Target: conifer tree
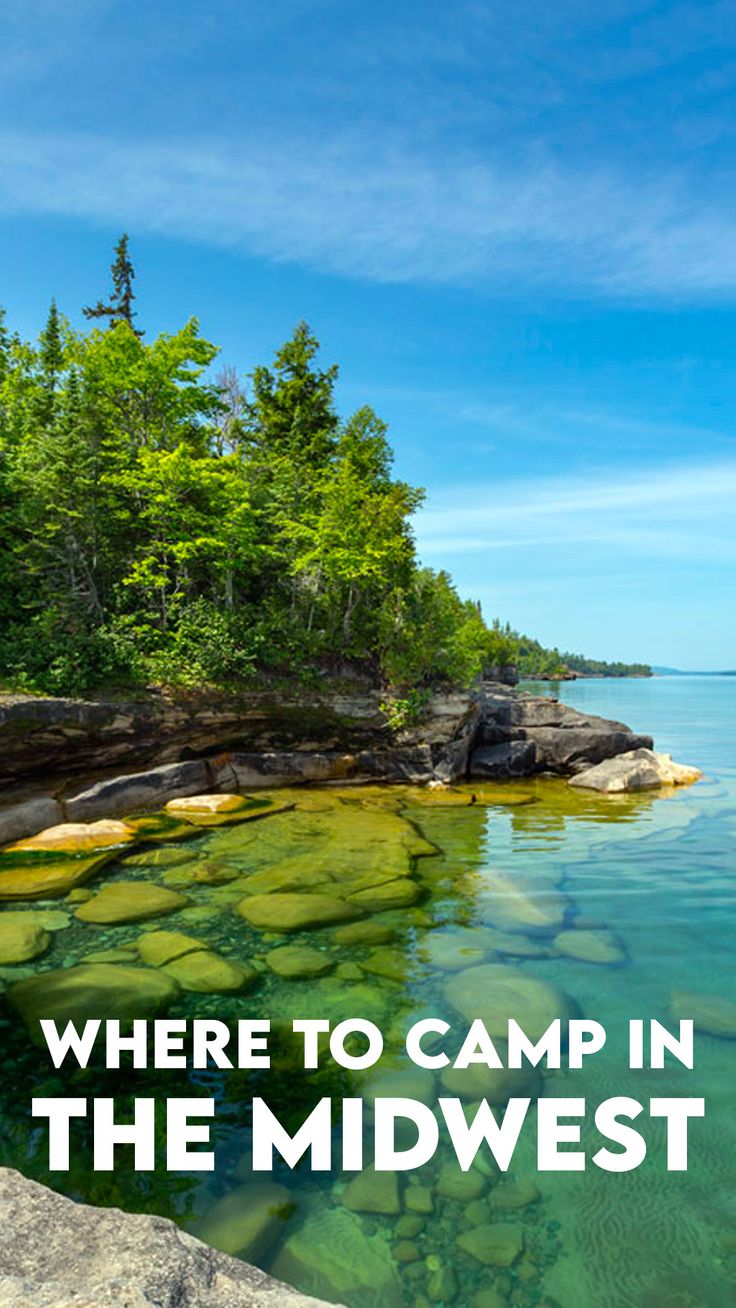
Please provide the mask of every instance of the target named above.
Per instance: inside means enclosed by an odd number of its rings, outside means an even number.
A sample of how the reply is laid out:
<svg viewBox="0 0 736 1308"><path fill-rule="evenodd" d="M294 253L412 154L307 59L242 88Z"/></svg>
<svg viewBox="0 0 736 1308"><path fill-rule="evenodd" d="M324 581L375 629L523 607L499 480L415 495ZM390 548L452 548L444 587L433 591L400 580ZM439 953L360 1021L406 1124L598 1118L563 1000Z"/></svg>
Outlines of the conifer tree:
<svg viewBox="0 0 736 1308"><path fill-rule="evenodd" d="M100 300L93 306L88 306L83 309L84 316L89 319L107 318L111 328L124 320L139 338L143 336L143 332L134 326L133 320L137 315L132 306L135 298L133 287L135 272L128 250L129 235L123 233L114 249L115 257L111 267L112 292L107 303Z"/></svg>

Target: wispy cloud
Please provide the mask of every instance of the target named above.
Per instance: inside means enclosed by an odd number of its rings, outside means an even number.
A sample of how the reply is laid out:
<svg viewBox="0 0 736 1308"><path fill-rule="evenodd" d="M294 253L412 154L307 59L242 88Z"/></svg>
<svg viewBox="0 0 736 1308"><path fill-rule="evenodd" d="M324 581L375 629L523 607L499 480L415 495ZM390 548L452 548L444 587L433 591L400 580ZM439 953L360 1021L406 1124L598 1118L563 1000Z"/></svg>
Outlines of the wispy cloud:
<svg viewBox="0 0 736 1308"><path fill-rule="evenodd" d="M643 557L709 559L725 562L736 558L736 533L733 522L733 505L736 498L736 461L648 469L627 475L599 470L584 477L509 482L455 491L443 501L437 497L416 519L421 555L430 557L538 547L549 549L559 546L615 550Z"/></svg>
<svg viewBox="0 0 736 1308"><path fill-rule="evenodd" d="M352 141L293 141L272 146L213 147L201 142L124 142L87 135L47 135L0 133L0 212L67 215L105 224L128 225L227 246L279 261L290 261L337 274L378 281L519 287L524 284L618 297L732 295L736 289L736 221L728 193L712 204L669 178L644 178L603 171L596 174L533 158L513 164L449 155L423 159L404 150L372 149Z"/></svg>

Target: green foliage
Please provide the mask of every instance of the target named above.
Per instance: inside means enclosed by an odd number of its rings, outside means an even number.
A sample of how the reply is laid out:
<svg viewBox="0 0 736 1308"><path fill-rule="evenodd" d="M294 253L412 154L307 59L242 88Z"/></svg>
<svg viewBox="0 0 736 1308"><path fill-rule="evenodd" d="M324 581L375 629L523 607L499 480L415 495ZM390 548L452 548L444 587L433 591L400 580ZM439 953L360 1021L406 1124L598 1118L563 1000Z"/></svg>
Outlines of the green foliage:
<svg viewBox="0 0 736 1308"><path fill-rule="evenodd" d="M430 697L430 692L424 689L413 688L404 697L390 696L380 704L380 708L384 715L390 729L395 732L417 724L421 719Z"/></svg>
<svg viewBox="0 0 736 1308"><path fill-rule="evenodd" d="M428 686L471 683L487 666L519 662L527 672L567 659L494 624L487 626L476 603L460 599L449 577L418 565L410 522L423 493L394 477L386 427L368 406L342 420L333 401L338 369L318 366L319 342L303 322L276 354L272 367L256 367L246 386L230 368L211 378L217 348L201 336L196 319L146 345L133 325L133 271L124 237L116 250L111 300L85 312L108 326L75 333L53 303L36 345L9 334L0 312L0 672L11 684L31 690L78 695L105 683L233 684L259 675L313 678L326 670L360 669L386 683L389 718L398 729L420 711Z"/></svg>

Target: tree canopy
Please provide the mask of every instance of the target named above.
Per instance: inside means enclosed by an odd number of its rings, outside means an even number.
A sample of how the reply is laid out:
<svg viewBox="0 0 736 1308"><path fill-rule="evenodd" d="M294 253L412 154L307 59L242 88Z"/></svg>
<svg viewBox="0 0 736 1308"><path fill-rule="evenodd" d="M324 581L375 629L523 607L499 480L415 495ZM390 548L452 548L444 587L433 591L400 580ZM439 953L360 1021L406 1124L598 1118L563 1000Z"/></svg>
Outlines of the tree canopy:
<svg viewBox="0 0 736 1308"><path fill-rule="evenodd" d="M255 676L304 675L349 667L363 669L387 685L404 688L471 681L486 665L516 661L522 638L497 624L486 625L477 604L460 598L447 574L421 567L410 524L423 493L394 476L386 426L368 406L342 418L335 405L336 367L321 368L313 331L301 322L269 366L257 366L245 380L232 368L214 372L218 349L201 335L197 319L146 344L133 321L132 269L126 236L117 245L111 298L85 311L93 326L75 331L53 302L37 343L25 342L0 322L0 672L6 684L55 693L80 693L103 683L225 684Z"/></svg>

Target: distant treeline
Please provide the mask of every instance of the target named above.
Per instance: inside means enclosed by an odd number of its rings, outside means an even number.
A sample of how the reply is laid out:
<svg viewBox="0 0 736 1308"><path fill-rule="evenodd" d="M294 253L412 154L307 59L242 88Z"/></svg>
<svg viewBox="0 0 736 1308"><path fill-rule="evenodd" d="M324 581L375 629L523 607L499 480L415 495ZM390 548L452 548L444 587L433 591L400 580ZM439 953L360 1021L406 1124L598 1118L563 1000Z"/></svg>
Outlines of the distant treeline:
<svg viewBox="0 0 736 1308"><path fill-rule="evenodd" d="M34 344L10 333L0 312L0 677L5 686L63 694L82 693L97 685L161 683L224 685L260 676L311 676L355 666L396 689L471 682L486 665L517 663L525 676L567 666L610 673L609 667L552 651L484 619L477 603L460 599L447 573L422 567L416 555L410 520L424 493L393 476L386 426L367 405L344 419L333 402L338 368L318 366L318 343L306 324L300 324L269 366L258 366L243 380L232 367L212 373L218 349L200 335L197 320L147 343L136 318L133 268L124 236L116 247L110 294L85 310L91 328L74 331L52 301L45 326Z"/></svg>

